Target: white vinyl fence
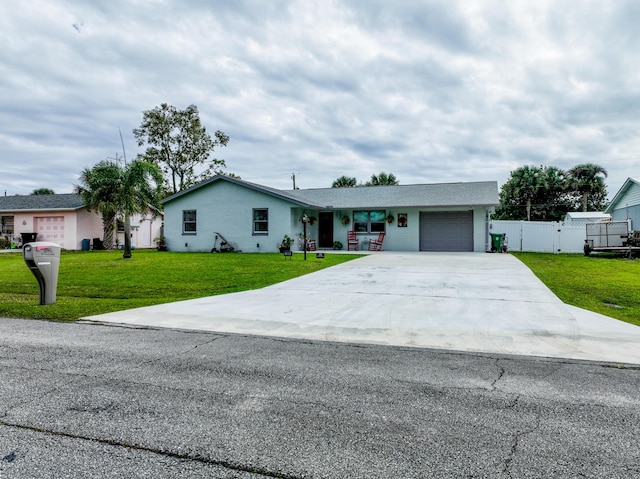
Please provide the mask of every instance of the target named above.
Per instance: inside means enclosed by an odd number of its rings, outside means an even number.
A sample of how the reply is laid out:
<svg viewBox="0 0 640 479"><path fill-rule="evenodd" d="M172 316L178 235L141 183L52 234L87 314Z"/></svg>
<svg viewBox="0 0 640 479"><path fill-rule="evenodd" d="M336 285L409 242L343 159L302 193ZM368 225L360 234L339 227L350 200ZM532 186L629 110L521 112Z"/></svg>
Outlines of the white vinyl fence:
<svg viewBox="0 0 640 479"><path fill-rule="evenodd" d="M507 234L508 249L514 251L561 253L582 253L586 234L586 227L584 223L580 224L557 222L542 222L491 220L489 226L490 233L503 233Z"/></svg>

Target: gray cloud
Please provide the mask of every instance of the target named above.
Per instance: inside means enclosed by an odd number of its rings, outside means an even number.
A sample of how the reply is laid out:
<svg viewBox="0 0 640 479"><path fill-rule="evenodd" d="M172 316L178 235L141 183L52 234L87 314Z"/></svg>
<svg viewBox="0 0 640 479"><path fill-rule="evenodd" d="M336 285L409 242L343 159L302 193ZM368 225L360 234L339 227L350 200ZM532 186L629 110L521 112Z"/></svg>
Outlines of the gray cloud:
<svg viewBox="0 0 640 479"><path fill-rule="evenodd" d="M0 3L0 122L0 189L25 194L38 187L49 187L59 192L71 191L81 169L108 157L122 154L118 129L122 131L128 158L139 153L131 132L140 123L142 112L165 102L182 108L195 103L209 131L220 129L232 137L229 146L213 153L227 161L229 170L249 180L276 187L290 188L293 172L300 187L324 187L343 174L364 181L379 171L393 172L404 183L486 180L506 181L511 170L523 164L543 164L569 168L580 162L597 162L609 170L609 191L614 193L628 176L640 176L640 140L636 116L640 103L640 64L636 59L640 36L640 4L632 0L615 2L549 1L424 2L332 1L315 4L299 1L80 2L35 0L16 7Z"/></svg>

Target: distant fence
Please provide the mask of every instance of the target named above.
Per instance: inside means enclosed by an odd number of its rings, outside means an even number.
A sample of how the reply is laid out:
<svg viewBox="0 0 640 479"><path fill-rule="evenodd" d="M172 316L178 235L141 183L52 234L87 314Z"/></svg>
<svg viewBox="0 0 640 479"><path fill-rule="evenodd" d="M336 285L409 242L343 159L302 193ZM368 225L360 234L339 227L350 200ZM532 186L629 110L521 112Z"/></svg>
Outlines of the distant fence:
<svg viewBox="0 0 640 479"><path fill-rule="evenodd" d="M543 222L493 220L489 222L490 233L503 233L507 234L508 249L514 251L561 253L582 253L586 234L586 228L585 223Z"/></svg>

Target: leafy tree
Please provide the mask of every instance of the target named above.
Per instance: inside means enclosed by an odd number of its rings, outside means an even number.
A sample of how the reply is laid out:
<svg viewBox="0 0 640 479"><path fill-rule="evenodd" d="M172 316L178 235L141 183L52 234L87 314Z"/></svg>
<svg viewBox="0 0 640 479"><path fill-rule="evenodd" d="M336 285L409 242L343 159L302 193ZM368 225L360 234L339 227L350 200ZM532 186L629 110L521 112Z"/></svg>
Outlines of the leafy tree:
<svg viewBox="0 0 640 479"><path fill-rule="evenodd" d="M398 185L399 183L398 179L391 173L387 174L384 172L382 172L378 175L372 175L370 180L364 184L367 186L373 186L394 185Z"/></svg>
<svg viewBox="0 0 640 479"><path fill-rule="evenodd" d="M190 105L184 110L180 110L163 102L159 107L143 112L143 119L140 127L133 130L134 135L138 142L138 146L148 146L141 158L162 168L168 188L173 194L215 174L223 174L222 170L226 165L224 160L214 159L208 159L211 153L216 147L228 145L229 137L219 130L214 133L214 139L207 133L206 129L201 123L196 105ZM206 168L200 173L195 172L202 167Z"/></svg>
<svg viewBox="0 0 640 479"><path fill-rule="evenodd" d="M332 188L355 187L357 186L357 181L355 177L348 177L343 175L335 180L332 184Z"/></svg>
<svg viewBox="0 0 640 479"><path fill-rule="evenodd" d="M598 211L606 208L606 186L603 179L607 177L607 171L602 167L595 164L587 163L578 165L568 170L569 180L572 189L576 195L580 197L582 211Z"/></svg>
<svg viewBox="0 0 640 479"><path fill-rule="evenodd" d="M48 195L55 194L54 190L47 188L41 188L37 189L34 189L31 193L31 195Z"/></svg>
<svg viewBox="0 0 640 479"><path fill-rule="evenodd" d="M523 220L535 220L558 221L571 209L571 199L567 189L566 172L554 166L548 167L523 166L511 172L509 180L502 186L500 194L500 203L492 217L496 219Z"/></svg>
<svg viewBox="0 0 640 479"><path fill-rule="evenodd" d="M125 231L124 258L131 258L130 219L130 215L137 213L145 213L148 208L159 209L159 204L163 179L161 170L155 165L144 161L136 160L122 167L113 161L104 160L93 167L83 170L80 176L80 185L76 185L75 189L83 198L88 209L100 212L103 219L103 239L105 248L109 249L113 247L113 226L118 213L124 216Z"/></svg>
<svg viewBox="0 0 640 479"><path fill-rule="evenodd" d="M117 196L120 185L121 168L114 162L105 160L100 162L91 168L85 168L81 173L79 178L80 184L75 186L75 192L81 195L86 206L89 211L96 211L100 213L102 217L103 227L103 243L105 248L109 249L113 248L113 238L114 224L118 211Z"/></svg>
<svg viewBox="0 0 640 479"><path fill-rule="evenodd" d="M567 180L567 173L563 170L554 166L542 167L543 177L542 182L543 186L535 200L536 206L536 212L540 219L547 221L561 221L569 210L573 210L573 203L571 197Z"/></svg>

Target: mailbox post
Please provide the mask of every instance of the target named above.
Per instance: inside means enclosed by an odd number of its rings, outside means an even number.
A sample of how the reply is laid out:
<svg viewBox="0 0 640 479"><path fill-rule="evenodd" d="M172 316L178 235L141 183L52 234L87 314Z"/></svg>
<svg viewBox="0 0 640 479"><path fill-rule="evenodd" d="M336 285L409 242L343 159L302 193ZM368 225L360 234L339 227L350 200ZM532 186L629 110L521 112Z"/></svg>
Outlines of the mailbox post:
<svg viewBox="0 0 640 479"><path fill-rule="evenodd" d="M50 242L34 242L23 245L23 253L24 261L35 277L37 279L40 291L40 304L45 305L54 304L56 300L56 296L61 246Z"/></svg>

